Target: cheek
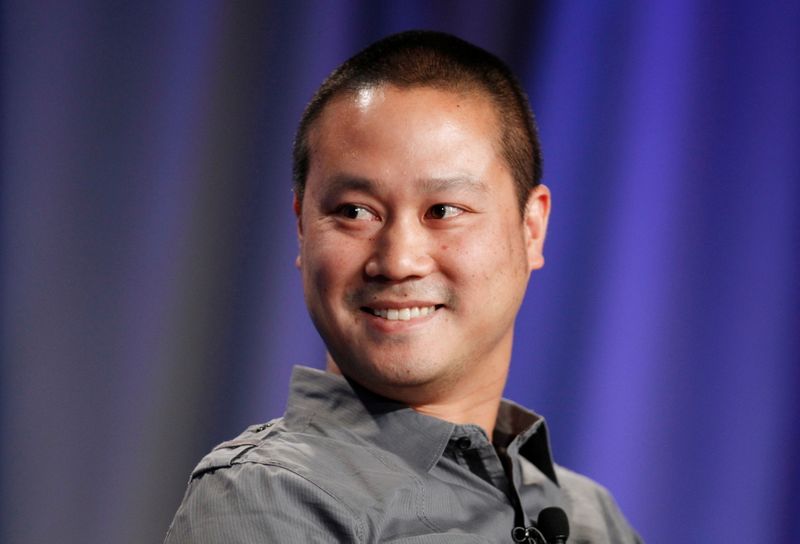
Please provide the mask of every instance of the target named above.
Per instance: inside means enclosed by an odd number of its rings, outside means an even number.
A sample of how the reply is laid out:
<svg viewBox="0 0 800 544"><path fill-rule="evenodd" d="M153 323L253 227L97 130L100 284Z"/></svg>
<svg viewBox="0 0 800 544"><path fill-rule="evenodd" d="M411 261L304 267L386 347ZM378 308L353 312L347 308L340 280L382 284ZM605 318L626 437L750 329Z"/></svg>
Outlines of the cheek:
<svg viewBox="0 0 800 544"><path fill-rule="evenodd" d="M482 229L468 237L456 235L451 239L440 244L440 254L449 267L476 279L485 280L495 278L497 274L505 275L516 272L519 262L524 262L522 255L522 243L518 240L519 236L515 231L496 227L497 228Z"/></svg>
<svg viewBox="0 0 800 544"><path fill-rule="evenodd" d="M453 283L462 304L484 309L488 315L493 316L488 321L495 320L499 317L514 314L522 299L527 283L527 268L523 244L519 229L494 228L482 230L480 234L459 240L452 240L439 246L448 246L447 250L441 252L442 257L441 261Z"/></svg>
<svg viewBox="0 0 800 544"><path fill-rule="evenodd" d="M351 245L338 241L322 238L311 243L307 243L306 247L315 249L303 252L303 275L306 287L315 290L318 296L324 296L339 289L359 272L358 253Z"/></svg>

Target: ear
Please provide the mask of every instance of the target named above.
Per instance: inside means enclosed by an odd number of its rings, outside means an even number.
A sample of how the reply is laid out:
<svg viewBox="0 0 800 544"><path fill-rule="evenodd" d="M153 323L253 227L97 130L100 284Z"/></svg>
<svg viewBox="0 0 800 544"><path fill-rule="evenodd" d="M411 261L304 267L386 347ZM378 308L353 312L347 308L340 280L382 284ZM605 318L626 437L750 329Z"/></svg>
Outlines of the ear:
<svg viewBox="0 0 800 544"><path fill-rule="evenodd" d="M549 189L544 185L540 184L531 191L526 205L523 219L525 231L525 240L529 267L530 271L541 269L544 265L543 249L551 205L551 197Z"/></svg>
<svg viewBox="0 0 800 544"><path fill-rule="evenodd" d="M295 261L295 265L299 270L302 265L301 257L303 240L302 217L302 213L301 204L297 197L297 194L293 192L293 210L295 214L297 221L297 231L298 239L300 247Z"/></svg>

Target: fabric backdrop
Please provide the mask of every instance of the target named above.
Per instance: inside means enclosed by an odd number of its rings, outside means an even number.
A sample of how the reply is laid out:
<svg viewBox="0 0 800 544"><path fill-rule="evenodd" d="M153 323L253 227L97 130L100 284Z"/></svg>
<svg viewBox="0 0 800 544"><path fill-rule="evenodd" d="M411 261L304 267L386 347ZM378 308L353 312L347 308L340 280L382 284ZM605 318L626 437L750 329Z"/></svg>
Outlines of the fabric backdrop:
<svg viewBox="0 0 800 544"><path fill-rule="evenodd" d="M387 33L417 27L451 31L506 58L522 79L538 115L545 154L545 181L553 191L554 207L543 272L535 273L521 314L507 395L549 417L556 459L610 487L627 516L649 542L800 541L800 288L800 178L800 4L794 1L610 0L602 2L372 1L229 2L218 0L123 2L4 2L2 10L2 373L0 381L0 542L159 543L183 494L190 469L212 445L283 411L292 364L322 365L323 349L305 312L297 270L289 159L294 129L304 105L324 76L353 52Z"/></svg>

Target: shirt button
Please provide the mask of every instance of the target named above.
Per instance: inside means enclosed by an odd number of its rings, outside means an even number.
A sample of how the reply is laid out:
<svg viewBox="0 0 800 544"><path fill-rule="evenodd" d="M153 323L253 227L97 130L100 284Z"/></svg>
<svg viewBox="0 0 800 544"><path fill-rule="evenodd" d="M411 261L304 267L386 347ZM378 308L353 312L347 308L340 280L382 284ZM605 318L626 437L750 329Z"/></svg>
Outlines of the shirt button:
<svg viewBox="0 0 800 544"><path fill-rule="evenodd" d="M456 441L456 445L458 449L463 450L461 451L468 450L471 446L471 441L469 437L463 436Z"/></svg>

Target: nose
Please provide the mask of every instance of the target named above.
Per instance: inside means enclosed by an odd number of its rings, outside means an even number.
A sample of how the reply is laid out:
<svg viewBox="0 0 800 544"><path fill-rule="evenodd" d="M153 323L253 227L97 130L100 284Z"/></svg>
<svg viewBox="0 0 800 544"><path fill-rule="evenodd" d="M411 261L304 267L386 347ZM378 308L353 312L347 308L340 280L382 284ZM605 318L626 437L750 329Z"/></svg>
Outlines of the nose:
<svg viewBox="0 0 800 544"><path fill-rule="evenodd" d="M434 267L434 260L429 251L429 235L423 225L413 217L396 220L386 225L376 236L374 240L374 249L365 266L365 272L368 277L396 281L424 277L431 273Z"/></svg>

